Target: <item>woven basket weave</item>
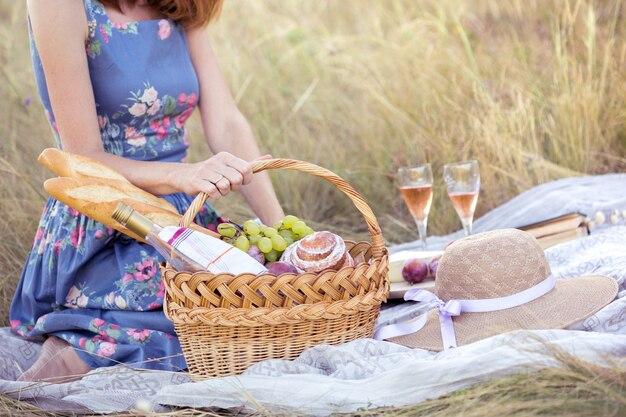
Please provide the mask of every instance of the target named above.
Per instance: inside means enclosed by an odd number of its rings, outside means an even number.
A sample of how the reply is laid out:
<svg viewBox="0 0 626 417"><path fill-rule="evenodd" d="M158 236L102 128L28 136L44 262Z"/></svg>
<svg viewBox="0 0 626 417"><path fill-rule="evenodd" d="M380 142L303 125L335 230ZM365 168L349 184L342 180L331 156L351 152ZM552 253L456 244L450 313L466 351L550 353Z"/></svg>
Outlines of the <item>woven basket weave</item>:
<svg viewBox="0 0 626 417"><path fill-rule="evenodd" d="M304 162L294 160L276 159L252 163L254 172L272 169L289 169L305 172L322 178L334 185L349 197L363 216L370 232L372 242L345 242L353 258L362 253L367 262L353 267L345 267L338 271L327 270L319 273L285 274L278 277L269 273L260 275L246 274L241 275L179 272L166 265L160 265L166 291L164 309L166 315L174 324L191 376L196 379L239 374L256 362L270 358L293 359L306 349L321 344L340 344L359 338L372 336L374 325L380 310L380 304L386 301L389 290L388 273L388 256L379 226L373 213L363 199L346 181L326 169ZM181 226L188 227L208 197L201 193L193 202L181 220Z"/></svg>

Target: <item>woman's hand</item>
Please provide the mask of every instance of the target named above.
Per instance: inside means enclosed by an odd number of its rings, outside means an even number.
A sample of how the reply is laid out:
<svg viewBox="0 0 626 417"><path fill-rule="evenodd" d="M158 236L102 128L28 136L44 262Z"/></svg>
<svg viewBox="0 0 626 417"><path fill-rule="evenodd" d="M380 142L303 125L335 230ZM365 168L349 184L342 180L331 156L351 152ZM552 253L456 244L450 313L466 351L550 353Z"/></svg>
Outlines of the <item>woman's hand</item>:
<svg viewBox="0 0 626 417"><path fill-rule="evenodd" d="M212 200L216 200L232 191L236 191L243 185L249 184L252 179L252 171L251 164L227 152L221 152L208 159L199 163L187 164L181 164L173 170L170 174L169 182L172 187L188 194L193 195L203 192L209 196Z"/></svg>

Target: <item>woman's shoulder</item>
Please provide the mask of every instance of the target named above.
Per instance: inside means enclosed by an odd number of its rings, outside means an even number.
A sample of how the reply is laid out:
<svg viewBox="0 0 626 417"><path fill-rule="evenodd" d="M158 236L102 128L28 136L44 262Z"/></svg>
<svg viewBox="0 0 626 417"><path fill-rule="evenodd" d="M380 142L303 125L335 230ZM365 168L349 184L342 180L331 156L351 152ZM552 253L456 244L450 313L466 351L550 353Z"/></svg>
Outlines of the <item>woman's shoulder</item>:
<svg viewBox="0 0 626 417"><path fill-rule="evenodd" d="M39 32L44 36L51 35L66 34L71 36L73 34L85 34L87 25L86 7L91 0L27 0L27 7L29 19L33 30Z"/></svg>

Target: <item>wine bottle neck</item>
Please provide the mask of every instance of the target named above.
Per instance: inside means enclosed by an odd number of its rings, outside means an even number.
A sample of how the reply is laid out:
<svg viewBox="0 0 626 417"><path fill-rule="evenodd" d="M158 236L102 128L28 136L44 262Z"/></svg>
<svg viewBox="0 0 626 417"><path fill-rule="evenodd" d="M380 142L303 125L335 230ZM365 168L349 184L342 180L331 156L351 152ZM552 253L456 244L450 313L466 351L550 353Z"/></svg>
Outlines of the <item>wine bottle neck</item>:
<svg viewBox="0 0 626 417"><path fill-rule="evenodd" d="M157 235L163 228L136 211L131 207L123 203L119 203L112 216L116 220L122 224L128 229L144 239L151 232Z"/></svg>
<svg viewBox="0 0 626 417"><path fill-rule="evenodd" d="M158 234L163 228L154 223L139 213L134 212L130 217L126 223L126 227L138 235L144 238L150 233L158 235Z"/></svg>

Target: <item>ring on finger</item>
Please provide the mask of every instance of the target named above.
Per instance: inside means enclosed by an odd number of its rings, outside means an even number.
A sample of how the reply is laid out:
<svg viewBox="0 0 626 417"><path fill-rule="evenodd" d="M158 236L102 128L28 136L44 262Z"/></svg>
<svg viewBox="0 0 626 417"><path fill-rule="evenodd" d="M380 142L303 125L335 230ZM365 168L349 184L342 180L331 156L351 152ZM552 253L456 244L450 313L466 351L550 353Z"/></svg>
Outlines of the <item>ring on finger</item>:
<svg viewBox="0 0 626 417"><path fill-rule="evenodd" d="M222 188L230 188L230 182L226 177L222 176L219 180L214 183L218 188L219 190L220 188L220 183L222 186Z"/></svg>
<svg viewBox="0 0 626 417"><path fill-rule="evenodd" d="M219 175L221 176L219 177L215 180L207 179L209 178L205 179L205 180L215 185L220 181L225 178L223 175Z"/></svg>

